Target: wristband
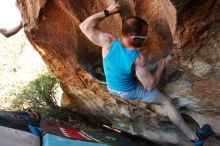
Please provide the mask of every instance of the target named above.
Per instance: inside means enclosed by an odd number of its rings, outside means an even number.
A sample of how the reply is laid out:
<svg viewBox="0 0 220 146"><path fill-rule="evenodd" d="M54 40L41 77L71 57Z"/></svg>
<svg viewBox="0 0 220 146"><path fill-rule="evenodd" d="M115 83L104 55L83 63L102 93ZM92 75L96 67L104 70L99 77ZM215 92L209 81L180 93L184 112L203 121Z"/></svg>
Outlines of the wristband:
<svg viewBox="0 0 220 146"><path fill-rule="evenodd" d="M104 13L107 18L110 14L108 10L104 10Z"/></svg>

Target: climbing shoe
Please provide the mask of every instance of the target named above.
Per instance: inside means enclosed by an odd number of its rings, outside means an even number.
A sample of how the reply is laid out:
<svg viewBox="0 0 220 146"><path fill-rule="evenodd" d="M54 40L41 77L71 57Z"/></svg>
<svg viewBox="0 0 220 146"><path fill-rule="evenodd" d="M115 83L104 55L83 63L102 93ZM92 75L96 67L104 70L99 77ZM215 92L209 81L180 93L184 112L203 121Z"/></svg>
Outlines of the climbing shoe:
<svg viewBox="0 0 220 146"><path fill-rule="evenodd" d="M204 142L203 140L199 140L195 141L193 141L191 142L195 145L193 146L203 146Z"/></svg>
<svg viewBox="0 0 220 146"><path fill-rule="evenodd" d="M203 127L195 131L195 133L198 137L200 139L196 141L192 141L192 142L194 145L195 146L203 146L205 140L213 134L213 132L211 126L209 124L205 124L202 126Z"/></svg>

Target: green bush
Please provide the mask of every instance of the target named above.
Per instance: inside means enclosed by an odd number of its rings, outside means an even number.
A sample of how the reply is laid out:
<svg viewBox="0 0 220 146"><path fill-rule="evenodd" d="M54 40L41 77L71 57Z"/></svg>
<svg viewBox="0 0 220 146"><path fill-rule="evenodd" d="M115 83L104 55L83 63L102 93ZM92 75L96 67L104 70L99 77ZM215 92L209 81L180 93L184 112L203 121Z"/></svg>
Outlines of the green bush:
<svg viewBox="0 0 220 146"><path fill-rule="evenodd" d="M12 105L13 109L22 110L27 109L27 108L37 112L40 112L48 115L49 114L53 112L56 108L58 108L55 102L53 101L55 92L53 88L58 82L56 79L47 74L42 74L35 80L30 82L16 97L12 102Z"/></svg>

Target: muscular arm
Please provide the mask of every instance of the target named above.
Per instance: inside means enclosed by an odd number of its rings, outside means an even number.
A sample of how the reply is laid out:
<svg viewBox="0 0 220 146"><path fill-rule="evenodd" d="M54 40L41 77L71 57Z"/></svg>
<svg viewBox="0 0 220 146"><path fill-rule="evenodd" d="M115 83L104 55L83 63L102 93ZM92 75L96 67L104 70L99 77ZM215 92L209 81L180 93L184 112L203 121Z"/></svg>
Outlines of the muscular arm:
<svg viewBox="0 0 220 146"><path fill-rule="evenodd" d="M163 59L158 62L157 63L157 69L155 73L154 74L150 74L152 73L147 69L147 61L143 59L145 58L140 54L140 55L135 62L135 71L136 75L139 80L143 85L145 89L150 90L156 87L159 82L161 74L164 68L164 61Z"/></svg>
<svg viewBox="0 0 220 146"><path fill-rule="evenodd" d="M13 28L8 30L4 29L0 29L0 33L4 35L4 36L8 38L9 37L15 34L23 27L22 22L20 22L17 26Z"/></svg>
<svg viewBox="0 0 220 146"><path fill-rule="evenodd" d="M98 25L105 17L105 15L103 11L98 13L97 13L89 17L85 20L79 25L82 31L90 41L99 46L104 47L109 46L112 41L114 38L113 36L107 33L101 32L98 27ZM107 9L111 15L118 13L119 9L119 5L117 4L111 4Z"/></svg>

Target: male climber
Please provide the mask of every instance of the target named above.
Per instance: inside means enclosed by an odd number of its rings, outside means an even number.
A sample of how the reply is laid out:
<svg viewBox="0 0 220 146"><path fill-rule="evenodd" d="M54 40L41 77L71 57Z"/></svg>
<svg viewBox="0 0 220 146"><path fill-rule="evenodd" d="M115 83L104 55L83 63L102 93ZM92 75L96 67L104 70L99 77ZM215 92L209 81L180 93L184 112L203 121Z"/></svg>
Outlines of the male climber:
<svg viewBox="0 0 220 146"><path fill-rule="evenodd" d="M202 146L204 142L212 133L211 127L207 124L203 125L203 127L195 132L193 132L185 122L172 103L170 98L160 92L156 87L159 81L162 72L164 68L164 59L160 59L156 64L157 68L154 74L153 74L146 68L147 62L144 57L139 50L140 47L143 46L148 34L148 25L146 21L136 16L132 16L123 21L122 28L122 37L119 39L115 39L111 34L103 32L99 30L98 25L103 19L120 11L120 7L118 3L112 3L106 10L97 13L89 17L80 24L80 28L90 41L102 48L103 63L107 86L109 91L114 95L118 95L127 100L140 100L152 104L159 104L163 106L168 116L173 123L178 126L187 137L192 141L195 146Z"/></svg>

